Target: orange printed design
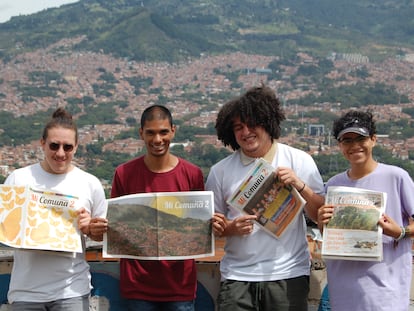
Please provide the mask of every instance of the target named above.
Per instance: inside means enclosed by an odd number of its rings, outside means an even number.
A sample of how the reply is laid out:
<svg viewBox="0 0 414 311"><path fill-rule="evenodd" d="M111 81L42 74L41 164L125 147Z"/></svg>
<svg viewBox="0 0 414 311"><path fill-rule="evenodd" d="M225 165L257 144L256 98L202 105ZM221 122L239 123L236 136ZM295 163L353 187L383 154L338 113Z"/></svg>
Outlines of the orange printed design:
<svg viewBox="0 0 414 311"><path fill-rule="evenodd" d="M21 227L20 225L21 219L21 208L16 208L11 211L0 224L0 236L4 237L5 240L10 242L14 241L17 237Z"/></svg>
<svg viewBox="0 0 414 311"><path fill-rule="evenodd" d="M80 237L80 233L77 224L78 214L76 210L76 206L77 198L47 191L40 191L31 189L25 186L12 186L0 185L0 242L12 247L75 252L82 252L82 245Z"/></svg>

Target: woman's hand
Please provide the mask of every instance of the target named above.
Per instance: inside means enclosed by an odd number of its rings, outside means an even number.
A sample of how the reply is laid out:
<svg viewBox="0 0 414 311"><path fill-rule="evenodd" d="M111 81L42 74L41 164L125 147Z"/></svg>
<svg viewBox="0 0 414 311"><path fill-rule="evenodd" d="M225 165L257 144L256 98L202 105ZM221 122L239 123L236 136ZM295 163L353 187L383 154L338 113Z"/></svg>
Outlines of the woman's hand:
<svg viewBox="0 0 414 311"><path fill-rule="evenodd" d="M89 235L89 225L91 218L90 214L85 208L81 208L78 212L78 227L81 232L86 235Z"/></svg>

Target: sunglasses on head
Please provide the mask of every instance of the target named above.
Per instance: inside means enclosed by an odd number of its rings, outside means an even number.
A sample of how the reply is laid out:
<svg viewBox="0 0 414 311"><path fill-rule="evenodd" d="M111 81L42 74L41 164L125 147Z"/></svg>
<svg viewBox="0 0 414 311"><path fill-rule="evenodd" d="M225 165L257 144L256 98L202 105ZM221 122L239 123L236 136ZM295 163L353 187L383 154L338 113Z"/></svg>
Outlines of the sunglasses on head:
<svg viewBox="0 0 414 311"><path fill-rule="evenodd" d="M52 143L49 144L49 149L53 151L57 151L61 148L59 147L62 146L64 151L66 152L70 152L74 149L74 145L70 144L60 144L52 142Z"/></svg>

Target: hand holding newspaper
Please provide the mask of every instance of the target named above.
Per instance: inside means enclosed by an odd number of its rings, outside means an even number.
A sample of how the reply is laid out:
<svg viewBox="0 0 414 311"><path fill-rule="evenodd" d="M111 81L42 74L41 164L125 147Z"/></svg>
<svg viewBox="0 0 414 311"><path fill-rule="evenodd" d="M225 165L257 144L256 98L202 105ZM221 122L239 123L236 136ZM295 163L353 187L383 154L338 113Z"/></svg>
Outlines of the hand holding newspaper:
<svg viewBox="0 0 414 311"><path fill-rule="evenodd" d="M378 261L382 260L382 229L378 224L378 220L385 211L386 197L386 193L351 187L328 187L325 204L334 206L334 213L328 224L324 226L323 232L322 251L322 258L327 259L359 260L362 261Z"/></svg>
<svg viewBox="0 0 414 311"><path fill-rule="evenodd" d="M257 216L257 222L263 229L277 239L282 235L297 216L301 214L306 201L301 197L295 188L289 185L285 185L279 181L276 175L274 174L275 168L263 159L257 159L255 165L249 172L244 180L243 180L227 202L230 205L240 210L244 213Z"/></svg>
<svg viewBox="0 0 414 311"><path fill-rule="evenodd" d="M28 186L0 185L0 242L10 247L41 250L67 252L83 252L80 232L77 225L77 203L79 199L73 196L54 192L55 191L44 189L34 189Z"/></svg>
<svg viewBox="0 0 414 311"><path fill-rule="evenodd" d="M211 226L211 219L213 215L214 207L213 193L209 191L188 191L184 192L160 192L132 194L114 198L108 200L108 217L109 225L108 232L104 234L103 247L103 258L123 258L153 260L178 260L208 257L214 255L214 238Z"/></svg>

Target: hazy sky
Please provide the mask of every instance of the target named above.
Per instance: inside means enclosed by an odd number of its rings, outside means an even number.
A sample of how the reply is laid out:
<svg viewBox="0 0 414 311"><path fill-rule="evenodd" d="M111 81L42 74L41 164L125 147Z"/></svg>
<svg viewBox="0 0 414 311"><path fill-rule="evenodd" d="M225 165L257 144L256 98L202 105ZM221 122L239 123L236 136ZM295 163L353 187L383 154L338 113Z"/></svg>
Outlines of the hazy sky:
<svg viewBox="0 0 414 311"><path fill-rule="evenodd" d="M0 23L6 22L13 16L23 15L27 15L32 14L47 8L54 7L58 7L65 4L77 2L80 0L0 0Z"/></svg>

